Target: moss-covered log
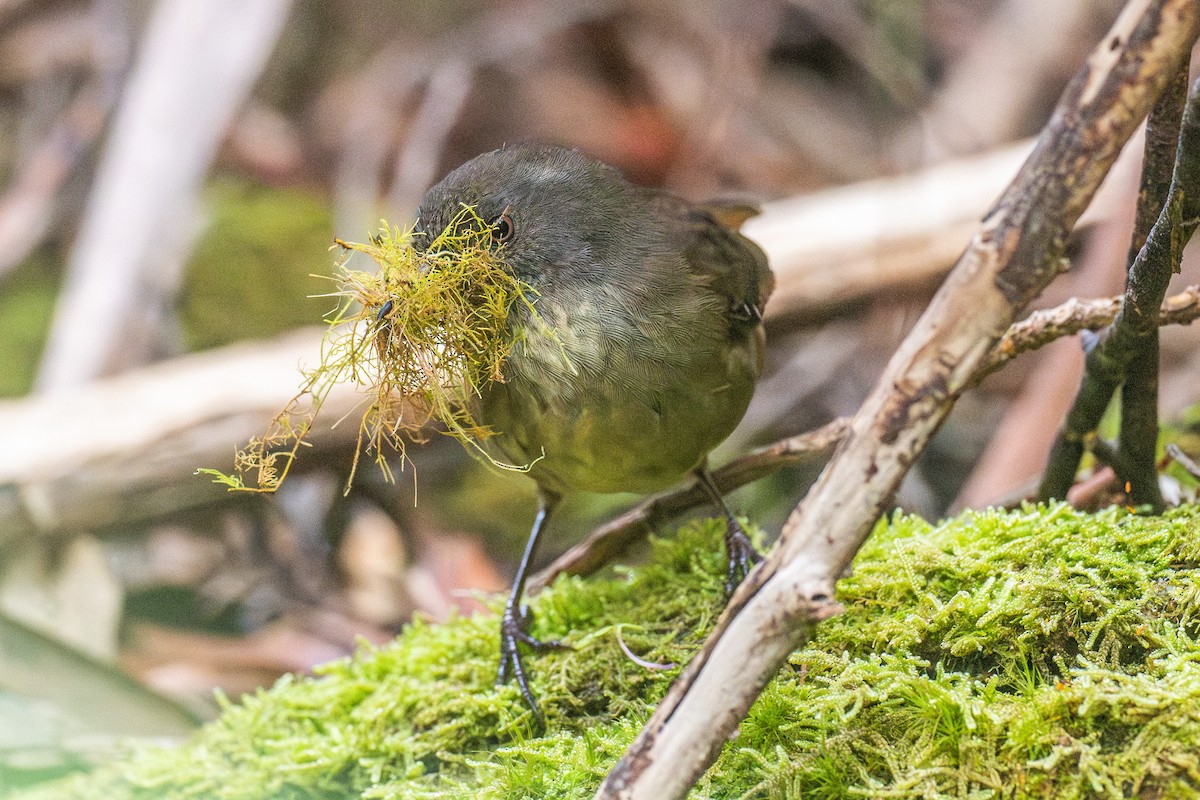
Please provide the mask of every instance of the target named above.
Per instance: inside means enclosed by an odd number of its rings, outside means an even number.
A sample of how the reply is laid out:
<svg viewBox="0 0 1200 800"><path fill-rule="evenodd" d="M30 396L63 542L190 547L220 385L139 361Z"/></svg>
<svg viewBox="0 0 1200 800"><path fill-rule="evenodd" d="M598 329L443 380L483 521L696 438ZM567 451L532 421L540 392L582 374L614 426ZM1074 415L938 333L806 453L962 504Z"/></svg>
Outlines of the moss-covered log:
<svg viewBox="0 0 1200 800"><path fill-rule="evenodd" d="M1115 509L1090 517L1060 506L967 514L937 526L906 516L881 526L838 589L846 613L823 624L811 645L793 654L692 795L696 797L1056 797L1183 796L1200 792L1200 511L1190 506L1153 519ZM537 635L566 638L576 649L540 657L533 674L550 726L537 736L514 687L492 687L496 650L494 618L460 619L445 625L414 624L393 644L326 666L316 678L290 679L227 708L221 718L179 749L141 749L95 772L5 800L179 798L573 798L590 796L664 693L677 668L697 649L723 603L722 523L695 525L657 543L650 564L612 579L561 579L535 601Z"/></svg>

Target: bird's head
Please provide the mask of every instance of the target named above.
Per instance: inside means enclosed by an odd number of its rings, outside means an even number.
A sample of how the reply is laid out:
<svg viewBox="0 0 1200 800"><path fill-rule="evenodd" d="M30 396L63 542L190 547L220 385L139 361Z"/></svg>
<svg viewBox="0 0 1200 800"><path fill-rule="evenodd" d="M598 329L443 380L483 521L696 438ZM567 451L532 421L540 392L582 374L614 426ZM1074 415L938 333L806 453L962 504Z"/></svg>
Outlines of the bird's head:
<svg viewBox="0 0 1200 800"><path fill-rule="evenodd" d="M567 273L578 279L604 280L605 271L600 269L621 242L628 242L632 231L624 230L637 215L627 213L636 196L617 170L571 149L545 144L516 144L486 153L458 167L427 192L419 207L413 247L421 252L441 232L454 225L485 225L493 246L512 275L537 289ZM463 215L465 206L473 209L473 215Z"/></svg>

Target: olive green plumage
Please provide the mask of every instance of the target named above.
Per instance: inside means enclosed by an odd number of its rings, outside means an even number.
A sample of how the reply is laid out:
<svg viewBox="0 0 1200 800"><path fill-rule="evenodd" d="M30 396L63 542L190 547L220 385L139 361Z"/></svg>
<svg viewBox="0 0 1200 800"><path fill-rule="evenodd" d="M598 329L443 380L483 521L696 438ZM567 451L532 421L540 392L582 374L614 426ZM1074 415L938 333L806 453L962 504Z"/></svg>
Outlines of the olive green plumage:
<svg viewBox="0 0 1200 800"><path fill-rule="evenodd" d="M519 340L504 367L504 382L491 385L481 397L479 420L497 433L483 445L500 461L531 466L530 474L542 487L561 493L573 490L651 492L675 483L733 430L745 411L762 366L761 312L774 282L761 249L702 209L663 192L631 186L615 169L568 149L543 145L516 145L480 156L457 169L429 191L418 212L419 228L440 231L466 203L484 220L508 219L501 255L516 276L536 290L536 320L525 306L515 309L512 329Z"/></svg>

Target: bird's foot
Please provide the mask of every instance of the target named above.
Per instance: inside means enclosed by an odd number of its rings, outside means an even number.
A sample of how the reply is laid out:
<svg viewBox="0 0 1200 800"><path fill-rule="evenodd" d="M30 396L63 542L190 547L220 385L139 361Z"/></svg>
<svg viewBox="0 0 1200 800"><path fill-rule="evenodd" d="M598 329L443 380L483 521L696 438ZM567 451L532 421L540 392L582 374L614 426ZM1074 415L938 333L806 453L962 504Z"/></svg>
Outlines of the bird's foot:
<svg viewBox="0 0 1200 800"><path fill-rule="evenodd" d="M545 722L544 717L529 687L528 678L521 660L520 644L524 644L532 650L537 651L561 649L570 649L570 645L556 640L539 640L527 633L531 618L527 606L515 607L510 604L505 609L501 623L500 648L500 662L498 670L496 684L503 685L511 677L515 679L521 694L539 724L544 727Z"/></svg>
<svg viewBox="0 0 1200 800"><path fill-rule="evenodd" d="M728 560L726 578L724 587L727 595L731 595L737 587L749 574L755 564L763 559L757 551L739 523L731 516L727 529L725 541Z"/></svg>

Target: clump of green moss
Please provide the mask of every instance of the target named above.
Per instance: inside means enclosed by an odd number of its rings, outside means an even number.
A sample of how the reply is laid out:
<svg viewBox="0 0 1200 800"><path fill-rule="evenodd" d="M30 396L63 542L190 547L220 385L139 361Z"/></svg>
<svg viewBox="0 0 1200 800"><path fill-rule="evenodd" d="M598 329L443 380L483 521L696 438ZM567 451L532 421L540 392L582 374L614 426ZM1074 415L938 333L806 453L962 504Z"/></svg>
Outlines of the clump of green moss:
<svg viewBox="0 0 1200 800"><path fill-rule="evenodd" d="M936 526L903 515L881 525L838 590L847 612L822 624L815 639L774 680L693 796L729 798L1126 797L1195 795L1200 785L1200 510L1189 506L1152 519L1115 509L1092 516L1055 506L971 513ZM651 563L605 580L562 580L535 600L535 635L568 639L576 649L530 658L534 687L549 720L546 732L536 733L514 687L492 687L497 652L495 618L458 619L444 625L413 624L395 643L328 665L314 678L288 679L233 706L181 749L141 750L92 774L21 798L588 798L638 730L678 670L652 670L623 654L617 636L644 662L682 664L696 650L722 606L721 522L687 526L673 538L656 541Z"/></svg>
<svg viewBox="0 0 1200 800"><path fill-rule="evenodd" d="M363 450L369 451L386 478L393 477L387 457L394 451L404 465L407 441L422 441L429 422L437 422L449 433L488 459L477 443L494 433L474 418L474 400L491 383L503 380L502 367L518 338L509 322L515 306L524 305L529 319L538 320L533 304L536 292L506 269L490 224L481 219L471 206L466 206L437 234L391 229L386 222L368 245L335 240L345 253L362 252L380 268L373 273L349 268L344 258L336 264L334 279L339 306L329 317L330 329L324 340L320 363L308 372L297 395L269 423L267 432L237 452L232 475L211 469L198 470L231 489L272 492L284 481L325 399L336 384L348 383L365 388L368 397L361 417L354 469ZM427 237L419 249L413 246L415 237ZM527 465L492 464L519 470Z"/></svg>

